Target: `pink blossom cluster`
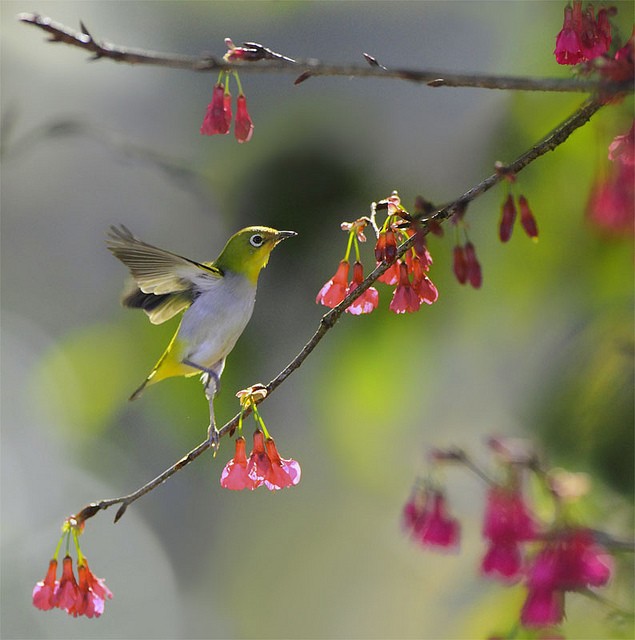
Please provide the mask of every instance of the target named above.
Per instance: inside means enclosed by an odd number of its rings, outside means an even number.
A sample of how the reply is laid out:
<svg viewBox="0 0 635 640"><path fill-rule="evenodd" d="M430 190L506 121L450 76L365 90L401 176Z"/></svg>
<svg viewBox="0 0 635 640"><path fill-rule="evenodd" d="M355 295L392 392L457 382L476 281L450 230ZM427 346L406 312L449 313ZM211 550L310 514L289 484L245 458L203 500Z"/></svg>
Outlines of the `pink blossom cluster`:
<svg viewBox="0 0 635 640"><path fill-rule="evenodd" d="M490 445L496 455L506 457L506 480L500 483L489 481L484 510L482 533L486 546L480 565L480 571L483 576L510 584L523 581L528 592L518 618L525 627L540 629L559 625L565 619L564 598L566 592L607 585L613 571L613 560L609 553L600 545L592 531L576 523L560 508L553 522L542 522L531 510L523 494L521 471L523 467L534 468L535 462L527 456L510 459L517 455L504 439L492 439ZM457 551L460 541L460 523L450 515L444 490L428 481L416 485L402 512L403 527L413 540L422 546L444 551ZM435 450L431 457L435 465L444 462L464 462L472 470L478 469L462 452L452 449L447 451ZM566 493L554 482L550 489L557 500L563 500ZM481 478L488 478L487 474L477 470Z"/></svg>
<svg viewBox="0 0 635 640"><path fill-rule="evenodd" d="M606 585L613 571L613 560L609 553L596 542L591 531L578 527L566 527L551 533L549 538L535 556L526 571L528 594L521 612L521 620L524 625L532 627L559 625L564 617L564 593L590 587L598 587Z"/></svg>
<svg viewBox="0 0 635 640"><path fill-rule="evenodd" d="M86 558L82 556L78 562L77 568L78 580L75 577L71 555L66 555L63 560L62 575L57 581L57 559L53 558L50 562L48 570L44 579L35 585L32 596L33 605L37 608L45 611L55 608L59 608L74 616L99 617L103 614L105 600L112 598L112 594L105 584L104 580L95 576L89 568Z"/></svg>
<svg viewBox="0 0 635 640"><path fill-rule="evenodd" d="M225 76L224 81L220 81L214 86L212 99L207 108L203 122L200 128L200 134L205 135L228 134L231 126L232 118L232 100L229 88L229 72L221 72L221 76ZM235 138L240 143L248 142L251 138L254 127L247 109L246 99L240 88L236 103L236 115L234 127Z"/></svg>
<svg viewBox="0 0 635 640"><path fill-rule="evenodd" d="M375 264L390 263L388 269L378 278L379 282L395 287L389 307L392 312L399 314L417 312L423 303L432 304L438 299L438 290L427 274L433 261L427 247L424 230L420 223L409 215L402 205L396 191L391 196L379 202L379 206L387 210L387 217L380 229L376 227L377 239L374 250ZM375 221L365 217L357 220L353 223L342 223L342 229L349 232L349 242L345 257L340 263L336 272L322 287L316 296L316 303L332 308L342 302L346 296L357 288L364 280L363 267L359 257L359 242L365 242L364 227ZM346 312L355 315L370 313L378 307L379 293L375 287L370 287L346 308ZM400 258L396 259L398 251L398 244L414 237L413 246ZM349 272L350 268L349 255L354 243L357 258L353 265L353 276L349 283Z"/></svg>
<svg viewBox="0 0 635 640"><path fill-rule="evenodd" d="M448 514L446 497L442 491L424 486L415 489L403 509L403 526L405 531L409 533L414 540L425 547L432 547L443 550L458 550L460 535L460 523Z"/></svg>
<svg viewBox="0 0 635 640"><path fill-rule="evenodd" d="M272 491L296 485L300 482L301 472L299 463L292 459L284 459L279 455L273 438L265 436L262 430L258 429L254 432L253 441L253 449L248 459L246 455L246 442L244 437L240 436L235 439L235 455L225 466L221 474L220 483L222 487L232 490L253 489L263 486Z"/></svg>
<svg viewBox="0 0 635 640"><path fill-rule="evenodd" d="M558 34L556 40L556 47L554 51L558 64L565 65L573 65L595 59L608 51L611 43L611 26L609 20L609 11L605 8L600 9L596 18L593 7L589 4L583 13L581 1L575 1L572 8L569 3L564 10L564 22L562 30Z"/></svg>

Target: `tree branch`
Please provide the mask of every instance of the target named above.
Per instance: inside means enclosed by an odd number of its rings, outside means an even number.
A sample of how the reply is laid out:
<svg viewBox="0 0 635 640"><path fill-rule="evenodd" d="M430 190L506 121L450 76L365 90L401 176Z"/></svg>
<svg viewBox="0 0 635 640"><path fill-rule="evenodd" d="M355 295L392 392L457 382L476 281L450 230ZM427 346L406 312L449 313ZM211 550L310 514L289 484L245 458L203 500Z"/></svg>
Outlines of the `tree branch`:
<svg viewBox="0 0 635 640"><path fill-rule="evenodd" d="M584 103L568 118L508 166L486 178L455 200L439 209L422 221L425 230L429 221L444 221L451 217L456 211L464 209L467 204L487 191L504 179L505 173L518 173L536 159L560 145L577 129L586 123L594 113L604 105L599 101L589 100ZM393 264L382 262L338 305L323 315L317 329L311 338L285 368L265 386L268 396L284 382L293 372L299 368L327 333L336 323L351 303L372 285ZM117 504L121 505L115 516L115 523L121 518L128 506L167 480L171 476L197 458L213 445L206 440L193 449L178 461L155 478L135 491L127 495L91 503L74 516L80 521L84 521L101 511ZM219 430L219 437L225 436L237 426L239 418L238 413ZM395 260L401 257L414 243L414 236L399 246Z"/></svg>
<svg viewBox="0 0 635 640"><path fill-rule="evenodd" d="M599 91L604 95L634 91L631 83L608 83L603 81L553 78L535 78L478 74L459 74L433 70L421 70L401 68L387 69L368 54L364 54L368 65L339 65L324 63L315 59L295 61L280 59L254 62L229 62L206 53L198 57L154 52L128 48L95 39L82 22L79 31L70 28L47 17L34 13L22 13L17 16L18 20L37 27L50 34L50 41L59 42L86 50L93 54L92 59L96 60L104 58L128 64L157 66L201 72L208 72L239 68L244 72L265 73L300 73L299 81L315 76L369 77L405 80L434 87L474 87L490 89L560 92L577 92L590 93Z"/></svg>

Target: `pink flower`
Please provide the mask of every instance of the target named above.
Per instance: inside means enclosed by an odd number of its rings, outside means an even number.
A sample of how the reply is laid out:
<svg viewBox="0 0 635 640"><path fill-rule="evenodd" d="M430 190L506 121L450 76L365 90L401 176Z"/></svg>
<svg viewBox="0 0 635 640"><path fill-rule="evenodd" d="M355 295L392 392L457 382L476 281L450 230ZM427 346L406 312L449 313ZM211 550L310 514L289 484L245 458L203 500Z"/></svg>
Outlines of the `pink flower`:
<svg viewBox="0 0 635 640"><path fill-rule="evenodd" d="M520 572L522 565L522 555L520 547L517 543L502 542L490 544L481 564L481 570L484 575L494 578L498 577L508 581L520 577Z"/></svg>
<svg viewBox="0 0 635 640"><path fill-rule="evenodd" d="M574 65L584 60L582 53L578 32L579 26L574 26L573 12L576 11L578 25L581 25L581 2L575 2L573 11L570 5L567 5L564 10L564 24L556 39L556 47L554 51L557 63L563 65Z"/></svg>
<svg viewBox="0 0 635 640"><path fill-rule="evenodd" d="M471 242L467 242L465 246L465 256L467 273L467 277L472 287L476 289L480 288L482 284L482 275L481 266L476 256L475 247Z"/></svg>
<svg viewBox="0 0 635 640"><path fill-rule="evenodd" d="M634 226L635 214L635 167L624 162L616 162L614 166L609 167L606 177L597 179L592 187L587 205L587 217L602 231L614 235L632 235Z"/></svg>
<svg viewBox="0 0 635 640"><path fill-rule="evenodd" d="M606 9L601 9L596 20L592 5L588 5L586 11L582 16L581 27L579 33L579 37L582 53L585 60L591 60L602 55L608 51L611 41L611 33L610 24L608 20L608 14Z"/></svg>
<svg viewBox="0 0 635 640"><path fill-rule="evenodd" d="M609 146L609 150L608 159L614 162L620 162L625 165L630 166L635 166L635 119L628 133L616 136Z"/></svg>
<svg viewBox="0 0 635 640"><path fill-rule="evenodd" d="M560 624L564 617L564 595L562 592L548 589L537 589L529 591L521 612L521 620L522 624L528 627L540 627Z"/></svg>
<svg viewBox="0 0 635 640"><path fill-rule="evenodd" d="M370 287L347 308L346 312L356 315L371 313L378 305L378 292L374 287ZM353 266L353 279L347 289L346 295L355 290L364 279L363 270L363 266L360 262L356 261Z"/></svg>
<svg viewBox="0 0 635 640"><path fill-rule="evenodd" d="M316 298L316 303L332 308L336 306L345 298L348 286L348 282L349 262L346 260L342 260L339 265L337 270L333 277L321 288Z"/></svg>
<svg viewBox="0 0 635 640"><path fill-rule="evenodd" d="M608 17L608 12L605 8L600 10L596 19L592 5L588 5L586 10L583 14L581 1L573 2L573 8L567 5L564 11L564 22L563 27L557 37L554 53L559 64L572 65L591 60L600 56L607 52L611 43L611 29Z"/></svg>
<svg viewBox="0 0 635 640"><path fill-rule="evenodd" d="M483 534L486 539L496 542L520 542L534 539L536 534L536 525L524 502L520 491L499 486L494 486L488 491L483 530Z"/></svg>
<svg viewBox="0 0 635 640"><path fill-rule="evenodd" d="M394 293L389 307L391 311L398 314L408 312L414 312L418 311L421 305L421 299L413 288L410 282L406 263L401 262L399 266L400 270L399 275L399 283Z"/></svg>
<svg viewBox="0 0 635 640"><path fill-rule="evenodd" d="M395 285L399 280L399 267L400 261L397 261L390 266L378 279L378 281L391 286Z"/></svg>
<svg viewBox="0 0 635 640"><path fill-rule="evenodd" d="M265 486L270 490L276 490L296 485L298 484L301 478L301 470L298 462L292 459L285 459L280 457L273 439L267 438L265 444L266 452L271 464L271 470L268 476L264 480Z"/></svg>
<svg viewBox="0 0 635 640"><path fill-rule="evenodd" d="M411 266L413 274L412 288L419 297L421 301L430 304L434 303L438 298L438 290L434 284L423 271L423 265L419 258L416 255L411 261Z"/></svg>
<svg viewBox="0 0 635 640"><path fill-rule="evenodd" d="M38 582L33 589L32 597L33 605L39 609L46 611L56 607L55 603L54 596L58 583L56 579L57 565L57 559L51 559L48 570L44 580Z"/></svg>
<svg viewBox="0 0 635 640"><path fill-rule="evenodd" d="M78 564L78 574L79 580L78 591L79 595L74 608L68 611L68 612L76 617L80 615L84 615L89 618L100 617L104 610L104 598L98 595L91 587L89 579L90 570L86 564Z"/></svg>
<svg viewBox="0 0 635 640"><path fill-rule="evenodd" d="M528 595L521 616L522 623L528 626L541 626L559 623L564 616L564 592L594 586L604 586L609 579L613 568L612 557L595 541L592 533L588 529L574 528L560 531L553 540L549 541L535 557L528 571L527 577Z"/></svg>
<svg viewBox="0 0 635 640"><path fill-rule="evenodd" d="M402 516L404 529L412 534L415 540L424 546L439 547L452 550L458 546L460 534L460 526L457 520L450 517L447 513L445 497L441 491L421 488L415 491L403 509Z"/></svg>
<svg viewBox="0 0 635 640"><path fill-rule="evenodd" d="M254 432L253 439L253 448L248 460L247 469L247 473L254 484L254 488L262 485L271 473L271 461L265 449L264 438L264 433L259 429Z"/></svg>
<svg viewBox="0 0 635 640"><path fill-rule="evenodd" d="M248 113L245 96L241 93L237 99L237 107L235 125L234 130L236 139L240 143L248 142L252 137L254 126Z"/></svg>
<svg viewBox="0 0 635 640"><path fill-rule="evenodd" d="M425 493L419 492L415 492L405 505L402 511L402 519L403 527L406 532L414 531L418 518L422 515L425 504L425 499L422 503L422 498L425 498Z"/></svg>
<svg viewBox="0 0 635 640"><path fill-rule="evenodd" d="M457 279L460 284L465 284L467 280L467 268L466 257L464 249L461 245L455 245L453 252L453 271Z"/></svg>
<svg viewBox="0 0 635 640"><path fill-rule="evenodd" d="M231 96L225 89L223 85L219 83L214 86L212 100L208 106L203 122L200 129L200 133L204 135L227 134L230 128L232 116L231 101Z"/></svg>
<svg viewBox="0 0 635 640"><path fill-rule="evenodd" d="M56 607L63 609L70 613L74 608L79 598L79 594L78 585L74 576L71 557L67 555L63 560L63 566L62 575L54 595L53 600Z"/></svg>
<svg viewBox="0 0 635 640"><path fill-rule="evenodd" d="M602 64L598 66L600 72L607 80L618 83L630 81L632 82L635 71L635 27L631 36L625 45L616 52L614 58L610 59L605 56L602 60ZM623 96L611 96L606 98L608 102L616 102L622 99Z"/></svg>
<svg viewBox="0 0 635 640"><path fill-rule="evenodd" d="M613 559L600 545L596 544L591 532L585 529L575 529L564 534L558 545L559 556L558 577L558 586L565 590L573 590L590 586L603 586L609 581L613 568Z"/></svg>
<svg viewBox="0 0 635 640"><path fill-rule="evenodd" d="M430 546L439 547L447 549L453 549L458 547L460 534L460 526L457 520L451 517L447 514L445 497L440 491L435 491L431 497L432 505L427 504L424 512L418 520L415 526L415 534L420 542L425 546Z"/></svg>
<svg viewBox="0 0 635 640"><path fill-rule="evenodd" d="M524 195L518 197L518 203L520 210L520 218L521 224L527 235L531 238L538 238L538 229L536 221Z"/></svg>
<svg viewBox="0 0 635 640"><path fill-rule="evenodd" d="M483 535L489 542L488 550L481 564L481 569L484 574L493 577L501 577L505 579L512 579L519 577L522 564L522 556L518 542L534 539L536 532L536 526L527 508L519 491L506 489L505 487L495 486L488 492L483 529Z"/></svg>
<svg viewBox="0 0 635 640"><path fill-rule="evenodd" d="M235 439L235 456L225 466L221 474L220 483L222 487L232 490L255 489L257 485L249 475L247 469L246 446L245 438L241 436Z"/></svg>
<svg viewBox="0 0 635 640"><path fill-rule="evenodd" d="M108 599L112 599L113 595L106 585L104 579L96 577L89 568L87 560L84 556L83 561L83 565L86 571L86 577L90 588L97 596L103 600Z"/></svg>
<svg viewBox="0 0 635 640"><path fill-rule="evenodd" d="M504 202L501 212L501 217L499 225L499 235L501 242L508 242L511 237L515 220L517 214L515 205L511 193L510 193Z"/></svg>

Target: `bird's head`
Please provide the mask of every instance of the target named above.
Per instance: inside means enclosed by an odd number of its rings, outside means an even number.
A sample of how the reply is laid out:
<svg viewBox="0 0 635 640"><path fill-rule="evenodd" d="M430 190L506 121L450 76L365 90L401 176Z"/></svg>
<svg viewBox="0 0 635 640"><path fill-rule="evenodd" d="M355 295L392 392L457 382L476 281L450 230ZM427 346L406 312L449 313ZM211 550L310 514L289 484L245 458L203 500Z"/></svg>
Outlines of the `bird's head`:
<svg viewBox="0 0 635 640"><path fill-rule="evenodd" d="M244 228L230 238L214 265L223 271L229 271L242 274L255 284L261 269L266 266L271 252L276 245L284 239L296 236L297 232L289 231L279 231L268 227L258 226Z"/></svg>

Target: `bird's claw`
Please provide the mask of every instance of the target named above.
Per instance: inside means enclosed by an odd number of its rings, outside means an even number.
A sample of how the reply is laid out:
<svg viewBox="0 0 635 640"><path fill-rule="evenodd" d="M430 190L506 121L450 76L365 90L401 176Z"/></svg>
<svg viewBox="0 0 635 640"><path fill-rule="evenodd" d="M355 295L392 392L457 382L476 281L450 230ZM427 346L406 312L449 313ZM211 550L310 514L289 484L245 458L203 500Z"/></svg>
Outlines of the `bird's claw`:
<svg viewBox="0 0 635 640"><path fill-rule="evenodd" d="M215 424L210 424L208 431L208 442L213 452L213 456L215 457L220 447L220 433L217 428Z"/></svg>

